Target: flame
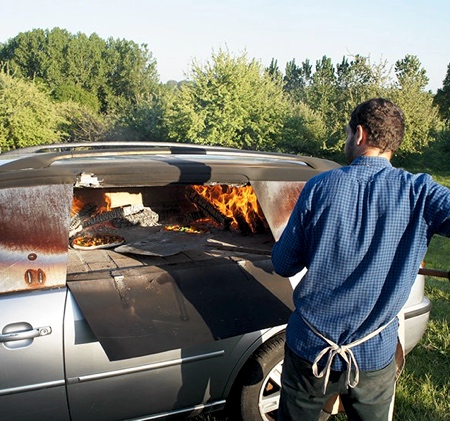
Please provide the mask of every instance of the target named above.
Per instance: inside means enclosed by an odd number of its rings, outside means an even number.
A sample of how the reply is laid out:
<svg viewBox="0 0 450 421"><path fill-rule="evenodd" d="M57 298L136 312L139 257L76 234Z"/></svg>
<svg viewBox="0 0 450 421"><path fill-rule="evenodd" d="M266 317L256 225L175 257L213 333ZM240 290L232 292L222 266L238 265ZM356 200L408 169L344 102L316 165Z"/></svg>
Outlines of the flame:
<svg viewBox="0 0 450 421"><path fill-rule="evenodd" d="M243 218L253 232L255 231L255 220L265 221L265 218L259 205L252 186L237 187L233 187L225 185L216 185L212 186L192 186L197 193L207 200L218 210L225 216L233 220L231 225L234 229L239 226L238 218Z"/></svg>
<svg viewBox="0 0 450 421"><path fill-rule="evenodd" d="M71 217L72 217L79 213L79 212L85 205L83 201L79 198L78 198L74 195L73 197L71 213Z"/></svg>
<svg viewBox="0 0 450 421"><path fill-rule="evenodd" d="M103 197L104 201L104 205L98 207L98 213L106 212L111 210L111 198L108 196L104 195Z"/></svg>
<svg viewBox="0 0 450 421"><path fill-rule="evenodd" d="M93 198L91 197L87 201L82 194L78 194L73 196L72 206L71 211L71 218L77 214L88 204L93 202ZM111 210L111 198L104 194L100 200L94 201L99 203L94 203L96 207L95 212L89 216L94 216L101 213Z"/></svg>

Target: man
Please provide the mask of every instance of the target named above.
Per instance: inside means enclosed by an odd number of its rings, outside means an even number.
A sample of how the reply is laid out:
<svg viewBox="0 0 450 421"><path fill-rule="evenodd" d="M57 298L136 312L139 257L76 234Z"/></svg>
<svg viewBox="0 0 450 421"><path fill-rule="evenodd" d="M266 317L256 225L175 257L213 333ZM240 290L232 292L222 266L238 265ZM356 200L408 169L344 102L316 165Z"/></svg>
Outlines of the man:
<svg viewBox="0 0 450 421"><path fill-rule="evenodd" d="M282 276L292 276L305 268L309 269L294 291L295 310L288 323L286 353L283 369L279 421L291 420L300 421L317 420L322 408L332 394L340 394L349 420L388 420L395 387L396 365L394 359L397 343L398 321L396 317L406 301L433 233L450 237L450 190L436 183L426 174L415 175L393 167L390 160L404 138L404 120L402 111L389 100L377 98L365 102L356 107L346 128L345 156L349 165L317 176L308 181L301 193L283 234L273 247L272 256L275 271Z"/></svg>

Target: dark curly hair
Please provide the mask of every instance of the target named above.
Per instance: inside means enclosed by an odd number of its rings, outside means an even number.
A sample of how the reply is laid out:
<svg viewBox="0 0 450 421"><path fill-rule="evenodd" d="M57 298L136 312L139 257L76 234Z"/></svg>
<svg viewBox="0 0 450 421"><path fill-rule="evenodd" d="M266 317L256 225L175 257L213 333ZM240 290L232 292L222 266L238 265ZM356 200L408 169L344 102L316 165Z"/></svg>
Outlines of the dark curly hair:
<svg viewBox="0 0 450 421"><path fill-rule="evenodd" d="M373 98L358 105L353 111L350 119L349 126L353 133L356 133L356 127L359 125L366 129L368 137L368 145L378 148L383 152L388 151L395 152L400 146L403 140L405 124L404 123L404 116L402 110L390 101L383 98Z"/></svg>

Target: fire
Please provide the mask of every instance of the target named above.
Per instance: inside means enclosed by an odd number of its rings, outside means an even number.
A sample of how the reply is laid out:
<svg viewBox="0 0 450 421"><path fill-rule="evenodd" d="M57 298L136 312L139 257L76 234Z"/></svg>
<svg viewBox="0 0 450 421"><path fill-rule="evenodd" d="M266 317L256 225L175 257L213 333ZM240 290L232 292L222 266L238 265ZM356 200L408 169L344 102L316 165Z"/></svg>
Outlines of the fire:
<svg viewBox="0 0 450 421"><path fill-rule="evenodd" d="M88 204L92 203L94 198L90 197L88 199L84 198L82 194L78 194L73 196L72 206L71 211L71 218L77 214ZM109 196L103 194L99 200L94 200L95 209L92 215L89 216L94 216L101 213L111 210L111 200Z"/></svg>
<svg viewBox="0 0 450 421"><path fill-rule="evenodd" d="M251 186L237 187L232 187L225 185L215 185L213 186L192 186L196 192L210 202L222 214L232 220L231 226L235 228L239 226L239 219L244 219L246 223L253 232L257 230L255 226L266 220L258 203L256 195Z"/></svg>
<svg viewBox="0 0 450 421"><path fill-rule="evenodd" d="M72 217L79 213L79 212L84 206L85 205L83 201L75 196L74 195L72 203L71 216Z"/></svg>

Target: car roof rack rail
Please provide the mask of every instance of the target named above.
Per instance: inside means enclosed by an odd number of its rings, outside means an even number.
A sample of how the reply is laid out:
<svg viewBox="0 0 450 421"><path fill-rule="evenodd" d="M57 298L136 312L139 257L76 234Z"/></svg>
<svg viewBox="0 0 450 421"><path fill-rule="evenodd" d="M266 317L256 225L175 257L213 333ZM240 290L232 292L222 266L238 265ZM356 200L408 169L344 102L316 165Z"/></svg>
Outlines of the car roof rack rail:
<svg viewBox="0 0 450 421"><path fill-rule="evenodd" d="M67 159L106 157L114 157L138 155L219 155L256 157L301 163L305 164L315 169L328 169L330 165L323 165L332 163L323 159L298 155L293 155L271 152L244 150L229 147L202 145L187 143L135 141L127 142L109 142L78 142L53 144L36 146L19 149L2 154L15 159L5 164L0 166L0 172L14 171L28 169L40 169L49 167L55 162Z"/></svg>

